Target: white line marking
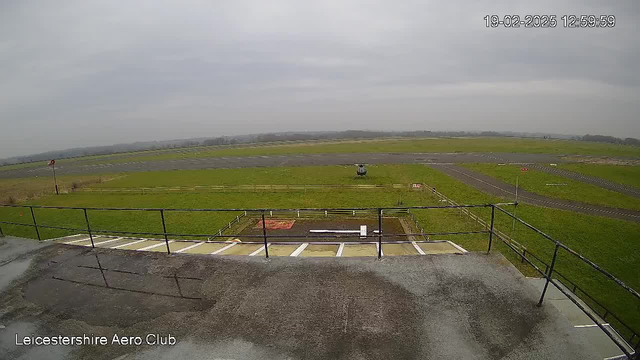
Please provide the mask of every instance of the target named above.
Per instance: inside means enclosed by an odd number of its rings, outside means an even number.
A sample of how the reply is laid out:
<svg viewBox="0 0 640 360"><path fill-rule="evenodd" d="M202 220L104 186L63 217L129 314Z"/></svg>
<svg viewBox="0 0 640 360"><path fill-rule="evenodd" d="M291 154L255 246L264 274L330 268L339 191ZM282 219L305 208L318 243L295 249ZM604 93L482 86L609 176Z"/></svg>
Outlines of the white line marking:
<svg viewBox="0 0 640 360"><path fill-rule="evenodd" d="M345 244L346 243L340 243L340 245L336 254L336 257L341 257L342 255Z"/></svg>
<svg viewBox="0 0 640 360"><path fill-rule="evenodd" d="M465 253L469 252L460 246L450 241L448 241L446 242L453 246L459 250L464 253Z"/></svg>
<svg viewBox="0 0 640 360"><path fill-rule="evenodd" d="M109 243L120 240L123 238L121 237L113 239L112 239L100 242L94 243L95 247L96 246L103 244ZM84 246L88 246L90 245L86 245Z"/></svg>
<svg viewBox="0 0 640 360"><path fill-rule="evenodd" d="M412 244L420 255L425 255L425 253L418 245L414 240L412 243Z"/></svg>
<svg viewBox="0 0 640 360"><path fill-rule="evenodd" d="M382 250L380 250L380 247L378 243L374 243L376 244L376 253L377 251L376 256L378 252L379 252L381 256L384 256L384 254Z"/></svg>
<svg viewBox="0 0 640 360"><path fill-rule="evenodd" d="M90 240L90 237L86 237L88 238L78 239L80 240L75 240L67 242L64 242L64 244L71 244L83 241Z"/></svg>
<svg viewBox="0 0 640 360"><path fill-rule="evenodd" d="M175 253L181 253L190 249L194 248L203 244L205 243L203 242L199 242L197 243L189 246L179 250L175 251Z"/></svg>
<svg viewBox="0 0 640 360"><path fill-rule="evenodd" d="M309 244L310 243L303 243L289 256L294 257L296 257L302 253L306 248Z"/></svg>
<svg viewBox="0 0 640 360"><path fill-rule="evenodd" d="M148 240L146 239L141 239L143 240L138 240L128 243L115 246L110 249L116 249L132 245L137 244Z"/></svg>
<svg viewBox="0 0 640 360"><path fill-rule="evenodd" d="M262 246L255 251L248 255L250 256L254 256L258 254L263 251L264 251L265 248L264 245ZM267 248L270 247L271 244L269 244L268 243Z"/></svg>
<svg viewBox="0 0 640 360"><path fill-rule="evenodd" d="M625 354L621 354L614 356L605 358L602 360L621 360L628 359ZM631 354L633 355L634 353L632 352Z"/></svg>
<svg viewBox="0 0 640 360"><path fill-rule="evenodd" d="M237 241L226 246L211 253L210 255L216 255L238 244Z"/></svg>
<svg viewBox="0 0 640 360"><path fill-rule="evenodd" d="M160 243L152 245L138 249L136 250L139 251L144 251L161 246L166 245L166 242L160 242ZM173 243L174 241L171 240L167 242L169 243Z"/></svg>
<svg viewBox="0 0 640 360"><path fill-rule="evenodd" d="M574 328L587 328L596 327L599 325L595 324L589 324L587 325L575 325ZM607 323L603 323L602 326L609 326L609 324Z"/></svg>

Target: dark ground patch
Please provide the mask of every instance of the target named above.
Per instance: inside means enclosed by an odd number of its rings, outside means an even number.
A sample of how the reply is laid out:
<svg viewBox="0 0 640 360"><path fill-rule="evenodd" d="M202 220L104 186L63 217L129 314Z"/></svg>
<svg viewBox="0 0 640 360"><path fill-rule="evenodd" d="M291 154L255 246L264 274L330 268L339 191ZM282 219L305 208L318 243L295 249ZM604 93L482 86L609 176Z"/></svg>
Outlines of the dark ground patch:
<svg viewBox="0 0 640 360"><path fill-rule="evenodd" d="M377 241L377 235L373 232L378 229L378 222L377 218L339 218L320 219L294 218L295 222L291 229L287 229L267 230L270 242L337 242L366 241L373 242ZM261 220L257 218L250 218L246 220L249 224L237 235L253 235L259 237L247 238L241 238L242 241L262 241L263 230L255 225ZM361 239L358 234L329 234L325 237L318 233L311 233L308 231L313 229L348 230L359 230L361 225L367 225L367 239ZM382 223L383 232L386 234L406 234L398 218L383 218ZM385 236L383 241L404 241L408 240L406 236ZM279 238L276 236L296 236L292 238Z"/></svg>
<svg viewBox="0 0 640 360"><path fill-rule="evenodd" d="M538 295L522 276L500 255L469 254L465 256L447 255L374 259L318 259L284 258L268 260L248 257L230 258L190 255L171 255L102 249L92 249L56 244L40 250L28 274L0 296L0 321L10 328L28 329L39 335L51 334L142 335L149 333L171 334L179 340L175 348L89 346L73 349L72 358L111 359L128 354L128 358L160 359L164 358L361 359L522 358L557 359L590 359L589 346L576 337L568 323L552 305L534 306ZM6 358L62 358L64 354L49 352L39 357L33 348L15 348L4 344Z"/></svg>

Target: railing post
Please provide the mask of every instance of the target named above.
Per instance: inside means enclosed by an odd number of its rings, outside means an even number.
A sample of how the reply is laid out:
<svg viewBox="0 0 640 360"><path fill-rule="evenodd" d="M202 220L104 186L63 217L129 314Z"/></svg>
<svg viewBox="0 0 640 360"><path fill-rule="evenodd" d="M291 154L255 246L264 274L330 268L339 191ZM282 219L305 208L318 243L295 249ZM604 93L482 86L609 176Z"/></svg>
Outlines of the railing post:
<svg viewBox="0 0 640 360"><path fill-rule="evenodd" d="M87 210L85 207L83 210L88 232L90 237L91 245L92 243L92 248L96 248L95 247L89 221L88 217Z"/></svg>
<svg viewBox="0 0 640 360"><path fill-rule="evenodd" d="M168 237L166 229L166 227L164 215L164 211L162 208L160 211L162 221L163 231L164 236L167 250L167 253L170 254L170 250L169 246Z"/></svg>
<svg viewBox="0 0 640 360"><path fill-rule="evenodd" d="M494 231L494 227L495 209L495 205L492 204L491 207L492 210L491 213L490 230L488 247L487 254L489 254L491 249L492 243L492 239Z"/></svg>
<svg viewBox="0 0 640 360"><path fill-rule="evenodd" d="M32 206L29 206L32 217L33 222L37 236L38 240L41 240L41 238L37 224L33 208Z"/></svg>
<svg viewBox="0 0 640 360"><path fill-rule="evenodd" d="M550 281L551 281L551 279L555 264L559 247L558 243L556 243L552 261L549 268L548 274L546 274L546 280L544 288L539 301L538 306L541 306L546 292Z"/></svg>
<svg viewBox="0 0 640 360"><path fill-rule="evenodd" d="M261 215L262 219L262 223L263 233L264 243L265 257L268 258L269 258L268 250L268 246L266 229L266 225L265 221L264 210Z"/></svg>
<svg viewBox="0 0 640 360"><path fill-rule="evenodd" d="M382 209L378 207L378 259L381 259L382 255Z"/></svg>

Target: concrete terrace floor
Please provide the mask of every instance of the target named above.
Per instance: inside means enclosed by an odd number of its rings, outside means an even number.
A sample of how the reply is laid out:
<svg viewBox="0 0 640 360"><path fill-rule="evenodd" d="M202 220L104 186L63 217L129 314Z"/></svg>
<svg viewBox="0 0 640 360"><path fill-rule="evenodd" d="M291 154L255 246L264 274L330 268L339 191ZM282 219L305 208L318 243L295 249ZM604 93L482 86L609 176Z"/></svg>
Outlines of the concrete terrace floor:
<svg viewBox="0 0 640 360"><path fill-rule="evenodd" d="M100 249L51 243L42 249L32 248L0 267L1 272L10 262L30 259L31 266L22 274L17 273L0 297L0 358L55 359L363 359L597 359L597 354L550 302L540 308L536 306L539 293L507 260L497 253L488 256L480 253L388 257L378 260L371 258L293 258L223 257ZM177 338L176 346L93 346L15 347L15 333L22 335L76 335L81 334L143 336L149 333L170 334ZM2 239L11 246L18 239Z"/></svg>

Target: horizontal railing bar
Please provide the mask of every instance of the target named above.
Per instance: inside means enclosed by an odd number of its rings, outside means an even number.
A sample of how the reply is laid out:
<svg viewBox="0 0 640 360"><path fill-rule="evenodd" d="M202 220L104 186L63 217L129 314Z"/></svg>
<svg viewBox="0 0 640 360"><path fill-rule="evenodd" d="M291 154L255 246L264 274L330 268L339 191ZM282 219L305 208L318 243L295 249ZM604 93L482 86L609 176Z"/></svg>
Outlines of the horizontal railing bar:
<svg viewBox="0 0 640 360"><path fill-rule="evenodd" d="M507 211L503 209L498 206L496 206L497 209L526 226L535 232L541 235L551 241L559 244L559 242L554 239L550 236L531 225L519 218Z"/></svg>
<svg viewBox="0 0 640 360"><path fill-rule="evenodd" d="M615 282L622 287L632 294L637 298L640 299L640 294L634 289L627 285L623 282L607 271L603 269L598 265L592 261L583 256L561 243L558 243L560 247L564 249L568 252L581 260L600 272L611 280Z"/></svg>
<svg viewBox="0 0 640 360"><path fill-rule="evenodd" d="M172 211L197 212L201 211L210 212L220 212L243 211L260 213L270 211L274 212L297 211L330 211L334 210L351 211L363 211L367 210L372 211L380 209L385 210L430 209L463 208L469 208L490 207L494 205L490 204L453 205L441 206L421 206L399 207L374 207L352 208L291 208L287 209L277 208L272 208L248 209L242 208L218 209L212 208L192 209L170 208L117 208L95 207L72 207L52 206L30 205L0 204L1 207L29 208L40 209L83 210L108 211L112 210L121 211Z"/></svg>
<svg viewBox="0 0 640 360"><path fill-rule="evenodd" d="M500 238L502 242L506 245L518 255L522 258L538 272L545 277L546 277L546 273L544 272L534 264L525 256L524 256L516 249L512 245L501 238Z"/></svg>

